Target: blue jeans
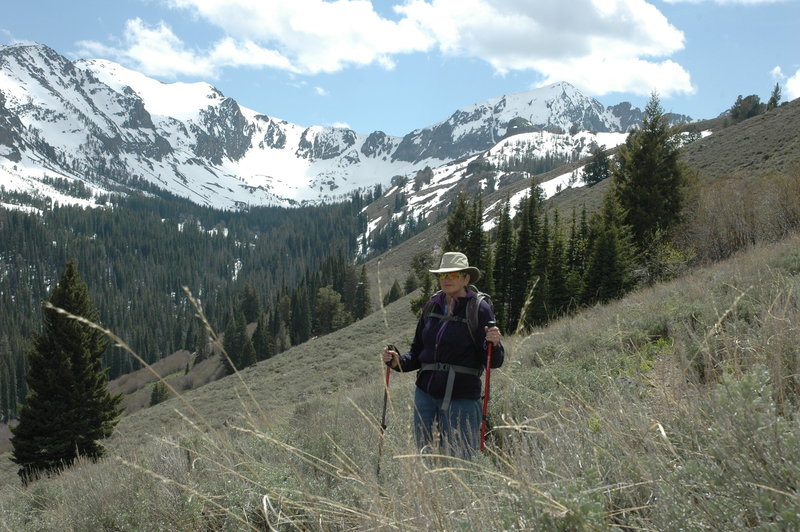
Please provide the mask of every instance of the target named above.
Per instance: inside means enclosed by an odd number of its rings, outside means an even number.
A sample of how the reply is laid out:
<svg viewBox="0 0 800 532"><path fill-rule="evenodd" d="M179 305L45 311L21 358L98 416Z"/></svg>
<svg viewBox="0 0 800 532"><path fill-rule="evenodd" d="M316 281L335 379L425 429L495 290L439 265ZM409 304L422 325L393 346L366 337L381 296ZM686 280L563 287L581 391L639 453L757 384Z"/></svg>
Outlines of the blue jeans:
<svg viewBox="0 0 800 532"><path fill-rule="evenodd" d="M438 427L440 453L466 459L470 459L479 450L480 427L482 415L481 399L452 399L448 412L441 409L443 399L431 395L417 387L415 393L414 431L417 445L420 450L427 446L434 447L434 435Z"/></svg>

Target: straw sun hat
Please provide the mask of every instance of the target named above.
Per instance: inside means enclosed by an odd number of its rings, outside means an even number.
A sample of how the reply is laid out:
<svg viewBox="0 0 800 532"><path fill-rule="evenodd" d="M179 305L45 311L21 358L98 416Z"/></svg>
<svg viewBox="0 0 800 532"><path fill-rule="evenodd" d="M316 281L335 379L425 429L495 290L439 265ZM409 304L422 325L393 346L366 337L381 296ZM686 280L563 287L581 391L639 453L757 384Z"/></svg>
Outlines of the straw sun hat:
<svg viewBox="0 0 800 532"><path fill-rule="evenodd" d="M462 271L468 273L470 277L470 283L474 283L477 282L481 275L478 268L469 266L467 258L465 254L458 252L447 252L443 254L439 268L434 270L428 270L432 273L437 274L441 273L458 272Z"/></svg>

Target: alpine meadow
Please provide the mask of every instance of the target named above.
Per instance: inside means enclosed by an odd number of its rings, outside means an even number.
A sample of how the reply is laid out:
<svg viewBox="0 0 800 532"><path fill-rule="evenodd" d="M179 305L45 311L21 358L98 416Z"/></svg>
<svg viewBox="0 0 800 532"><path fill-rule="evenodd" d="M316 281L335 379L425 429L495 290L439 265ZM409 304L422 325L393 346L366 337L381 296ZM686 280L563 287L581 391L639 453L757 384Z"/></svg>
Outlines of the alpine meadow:
<svg viewBox="0 0 800 532"><path fill-rule="evenodd" d="M106 64L68 61L44 46L16 46L0 50L0 65L30 94L47 93L56 107L22 105L12 90L0 90L0 335L0 528L8 530L303 530L790 530L800 528L800 100L783 102L777 85L766 104L756 95L737 99L720 117L702 122L667 112L654 92L645 108L604 108L566 83L502 98L504 114L487 112L498 100L457 111L446 121L399 138L334 129L306 129L237 107L236 101L210 90L206 107L193 118L150 117L134 88L119 89L121 71ZM505 364L492 372L486 451L471 460L421 452L413 442L413 376L386 372L380 354L389 343L407 352L423 306L435 290L432 270L444 251L463 251L482 272L479 288L490 295L505 345ZM246 174L250 156L276 165L272 176ZM284 168L301 172L307 183L291 185Z"/></svg>

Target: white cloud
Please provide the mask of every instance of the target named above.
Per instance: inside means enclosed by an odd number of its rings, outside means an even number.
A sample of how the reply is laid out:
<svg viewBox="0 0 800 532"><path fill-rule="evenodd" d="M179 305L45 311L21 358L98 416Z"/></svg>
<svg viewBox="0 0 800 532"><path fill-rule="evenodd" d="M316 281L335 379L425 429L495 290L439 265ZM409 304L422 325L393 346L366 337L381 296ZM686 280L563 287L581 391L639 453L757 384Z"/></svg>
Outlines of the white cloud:
<svg viewBox="0 0 800 532"><path fill-rule="evenodd" d="M791 0L663 0L667 3L673 4L682 3L690 3L694 4L707 3L714 3L720 5L755 5L787 2Z"/></svg>
<svg viewBox="0 0 800 532"><path fill-rule="evenodd" d="M314 89L315 93L320 96L326 96L329 94L327 90L322 87L316 86Z"/></svg>
<svg viewBox="0 0 800 532"><path fill-rule="evenodd" d="M134 63L137 68L151 75L187 74L213 76L222 67L270 67L298 74L312 75L372 64L391 70L403 54L436 50L444 55L483 59L500 74L516 70L537 70L545 80L565 80L596 96L617 90L648 94L655 89L662 95L693 92L689 73L669 56L684 48L684 36L655 6L645 0L538 0L405 0L395 0L393 19L377 14L370 0L164 0L173 9L190 12L198 19L217 27L227 36L203 50L191 49L163 22L149 28L139 18L128 22L123 40L117 48L94 43L82 42L84 49Z"/></svg>
<svg viewBox="0 0 800 532"><path fill-rule="evenodd" d="M377 63L387 68L392 68L391 55L427 50L434 42L412 22L407 20L394 21L383 18L376 12L369 0L336 0L332 2L321 0L273 0L262 2L251 0L168 0L172 7L190 10L199 17L220 28L230 35L260 43L291 60L292 68L300 72L311 74L337 71L347 67Z"/></svg>
<svg viewBox="0 0 800 532"><path fill-rule="evenodd" d="M147 27L140 18L128 20L124 31L122 47L111 47L92 41L82 41L78 43L80 55L91 57L105 56L130 65L149 75L174 76L180 74L215 77L215 66L209 58L187 49L183 43L163 21L155 27Z"/></svg>
<svg viewBox="0 0 800 532"><path fill-rule="evenodd" d="M786 80L785 87L786 91L785 98L790 101L800 97L800 68L795 73L795 74Z"/></svg>
<svg viewBox="0 0 800 532"><path fill-rule="evenodd" d="M546 79L537 86L543 86L563 80L567 80L588 93L600 95L615 92L629 92L644 95L657 91L660 97L669 97L679 93L693 93L695 90L691 83L689 74L678 64L670 60L659 62L651 62L632 57L604 58L587 57L565 62L544 62L536 68L546 74Z"/></svg>
<svg viewBox="0 0 800 532"><path fill-rule="evenodd" d="M657 90L662 96L693 92L689 74L681 65L669 60L660 60L684 48L684 34L669 23L665 16L645 0L586 0L529 2L524 0L434 0L429 3L422 0L413 0L398 10L433 35L442 53L480 58L488 62L501 74L513 70L537 70L549 82L562 80L571 82L591 94L600 95L615 91L636 92L645 95Z"/></svg>

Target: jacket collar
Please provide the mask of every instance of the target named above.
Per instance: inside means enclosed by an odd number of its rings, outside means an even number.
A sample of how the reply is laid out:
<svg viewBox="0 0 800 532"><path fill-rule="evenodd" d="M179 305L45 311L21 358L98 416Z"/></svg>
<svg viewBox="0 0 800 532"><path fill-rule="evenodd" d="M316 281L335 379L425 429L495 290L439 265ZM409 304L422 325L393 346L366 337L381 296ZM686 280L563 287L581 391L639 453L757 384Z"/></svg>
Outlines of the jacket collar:
<svg viewBox="0 0 800 532"><path fill-rule="evenodd" d="M457 309L462 301L466 301L470 299L475 297L476 293L467 287L466 291L466 295L462 297L456 298L455 305ZM444 309L447 302L445 292L439 291L436 296L436 303L439 305L441 309Z"/></svg>

